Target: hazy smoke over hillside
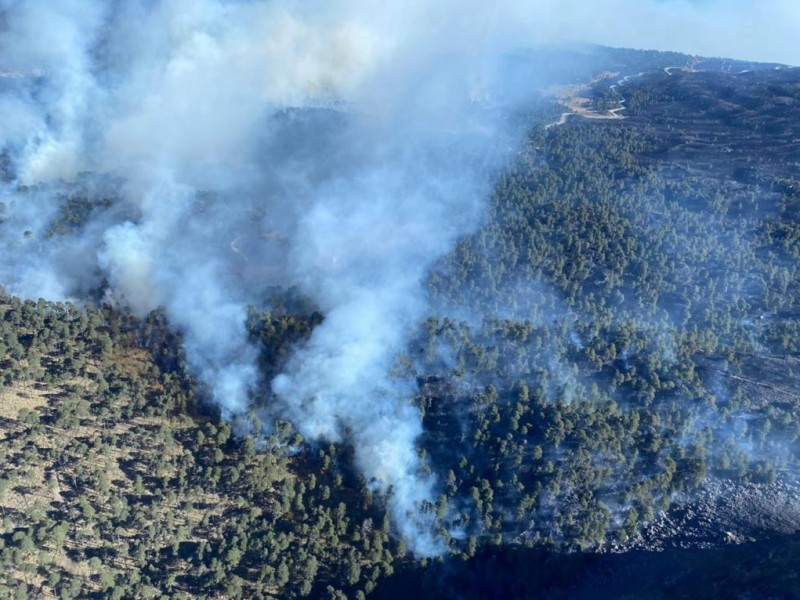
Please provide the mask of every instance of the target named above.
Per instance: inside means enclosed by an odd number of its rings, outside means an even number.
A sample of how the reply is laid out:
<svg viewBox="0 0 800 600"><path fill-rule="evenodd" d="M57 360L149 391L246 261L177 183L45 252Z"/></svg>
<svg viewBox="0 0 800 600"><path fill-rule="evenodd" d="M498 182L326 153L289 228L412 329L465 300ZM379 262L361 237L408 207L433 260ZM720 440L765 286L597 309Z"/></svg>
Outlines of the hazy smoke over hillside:
<svg viewBox="0 0 800 600"><path fill-rule="evenodd" d="M402 533L421 554L438 551L432 534L413 515L420 502L432 498L431 481L419 476L415 440L422 427L407 384L389 376L410 330L426 312L421 284L429 265L478 224L499 139L482 105L489 13L455 3L382 5L378 17L367 3L229 2L217 0L110 3L76 0L55 3L43 1L2 2L4 32L0 51L2 142L7 161L2 194L2 283L13 293L34 298L84 300L101 289L108 300L143 316L161 305L183 336L190 365L229 419L247 411L262 383L255 366L257 350L247 343L245 312L248 304L261 305L269 287L296 286L325 314L324 322L271 385L276 396L266 409L292 420L307 438L352 441L358 466L377 489L386 492ZM115 198L93 207L87 224L54 235L53 223L59 219L68 197Z"/></svg>
<svg viewBox="0 0 800 600"><path fill-rule="evenodd" d="M476 2L322 2L203 0L139 0L120 2L89 0L0 0L0 141L4 155L0 204L0 281L10 292L33 298L84 300L102 290L106 299L143 316L161 305L183 335L189 362L228 418L245 413L261 383L255 366L257 350L247 343L245 312L248 304L260 305L272 286L296 286L314 301L326 318L273 383L270 410L291 419L307 438L352 441L362 473L388 496L402 532L420 554L437 552L437 541L415 514L420 502L432 499L432 482L420 474L415 442L421 426L408 383L390 376L397 356L426 308L421 283L430 265L479 224L493 169L511 143L486 105L495 59L515 42L534 42L517 25L540 26L549 9L521 13ZM87 224L56 234L52 229L69 197L115 198L93 206Z"/></svg>

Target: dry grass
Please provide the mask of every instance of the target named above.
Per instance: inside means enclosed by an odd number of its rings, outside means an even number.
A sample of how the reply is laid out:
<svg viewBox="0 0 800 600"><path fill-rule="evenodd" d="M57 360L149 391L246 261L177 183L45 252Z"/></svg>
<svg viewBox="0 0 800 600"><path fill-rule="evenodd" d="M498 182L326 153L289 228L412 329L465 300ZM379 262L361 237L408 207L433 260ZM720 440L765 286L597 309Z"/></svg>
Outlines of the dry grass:
<svg viewBox="0 0 800 600"><path fill-rule="evenodd" d="M11 486L0 499L0 506L7 508L24 512L32 506L37 500L41 500L46 503L52 501L53 494L47 490L45 485L44 468L39 466L27 468L24 478L11 478ZM24 482L24 491L18 491L15 486Z"/></svg>
<svg viewBox="0 0 800 600"><path fill-rule="evenodd" d="M45 391L35 389L22 383L16 383L8 388L4 388L0 393L0 417L16 420L21 410L26 409L32 411L44 406L48 403L48 396L52 394L53 390Z"/></svg>

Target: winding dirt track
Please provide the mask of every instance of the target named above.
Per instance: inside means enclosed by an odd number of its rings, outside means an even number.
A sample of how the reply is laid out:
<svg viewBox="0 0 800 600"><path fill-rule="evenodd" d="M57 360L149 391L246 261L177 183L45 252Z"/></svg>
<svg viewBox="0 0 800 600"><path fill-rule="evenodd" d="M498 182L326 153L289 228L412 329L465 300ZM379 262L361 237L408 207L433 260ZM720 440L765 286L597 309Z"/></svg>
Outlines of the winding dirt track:
<svg viewBox="0 0 800 600"><path fill-rule="evenodd" d="M626 110L625 104L626 100L616 89L625 85L629 80L643 76L648 72L641 72L634 75L628 75L618 80L609 88L617 94L620 107L603 112L595 111L587 107L589 99L578 94L578 92L584 92L590 87L591 83L579 88L574 95L563 96L558 100L570 110L561 114L559 119L545 126L545 130L558 126L564 125L571 116L578 116L586 119L603 120L620 120L626 118L620 113ZM671 70L687 68L682 66L674 66L663 68L667 75L672 76Z"/></svg>

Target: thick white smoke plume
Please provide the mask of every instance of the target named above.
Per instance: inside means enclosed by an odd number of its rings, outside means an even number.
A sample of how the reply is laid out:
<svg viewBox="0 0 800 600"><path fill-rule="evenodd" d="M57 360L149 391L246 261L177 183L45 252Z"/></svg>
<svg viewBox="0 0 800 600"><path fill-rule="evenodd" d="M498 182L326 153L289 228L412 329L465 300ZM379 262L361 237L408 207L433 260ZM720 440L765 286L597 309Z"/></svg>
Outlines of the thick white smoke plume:
<svg viewBox="0 0 800 600"><path fill-rule="evenodd" d="M93 0L3 0L0 45L0 136L4 157L0 283L20 296L83 301L102 288L106 299L141 315L163 306L173 326L181 331L190 365L229 419L248 411L263 385L256 368L257 350L248 344L245 320L247 304L261 305L270 288L295 286L315 302L326 318L271 385L275 396L265 410L291 419L307 438L352 442L358 467L375 488L386 493L400 531L418 554L437 553L439 543L418 514L419 504L433 497L432 481L420 475L415 443L421 418L409 402L414 390L389 375L410 331L426 312L421 283L430 264L479 223L490 169L500 143L483 104L488 13L476 5L403 3L331 2L188 0L100 2ZM65 234L51 235L67 197L115 198L92 209L88 223Z"/></svg>

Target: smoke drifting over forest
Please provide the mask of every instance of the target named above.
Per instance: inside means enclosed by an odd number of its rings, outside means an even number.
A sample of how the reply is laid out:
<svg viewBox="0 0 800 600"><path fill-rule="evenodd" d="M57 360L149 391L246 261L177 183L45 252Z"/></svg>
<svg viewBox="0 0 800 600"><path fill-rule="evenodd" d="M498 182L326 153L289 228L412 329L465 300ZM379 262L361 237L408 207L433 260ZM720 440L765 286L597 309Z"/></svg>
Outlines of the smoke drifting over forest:
<svg viewBox="0 0 800 600"><path fill-rule="evenodd" d="M306 438L352 442L357 465L377 489L386 492L402 533L422 555L438 552L437 542L415 509L433 497L432 480L420 475L415 440L421 432L420 416L410 403L412 383L392 376L396 359L427 309L422 283L431 265L449 251L455 241L479 227L493 175L515 142L487 101L497 89L493 65L506 49L534 40L542 16L467 2L410 3L320 2L139 1L129 2L2 0L0 47L0 141L4 149L0 281L10 292L31 298L83 301L99 297L142 316L161 306L182 335L189 364L228 419L243 415L268 383L274 395L266 410L291 420ZM256 349L248 343L245 321L247 305L261 306L273 287L297 287L326 318L272 382L259 381ZM90 198L85 224L56 232L53 227L74 198ZM548 30L542 37L558 39L562 33ZM517 22L535 27L521 35Z"/></svg>
<svg viewBox="0 0 800 600"><path fill-rule="evenodd" d="M431 495L431 482L420 478L414 441L421 429L419 414L408 402L412 391L389 376L409 331L426 312L421 284L429 265L480 222L482 199L489 189L487 174L497 156L495 128L480 104L486 19L469 10L462 20L453 6L383 6L378 17L360 3L184 2L104 3L75 1L4 3L2 135L7 162L3 196L2 282L10 292L27 297L82 301L96 294L141 316L161 306L183 337L188 362L228 419L245 414L263 385L256 368L257 350L246 340L246 306L262 306L268 288L296 286L325 316L325 320L271 385L276 396L266 409L290 419L308 439L352 440L357 464L379 490L387 491L403 532L423 554L437 551L433 538L417 537L417 524L403 517ZM90 198L88 223L56 235L52 229L72 198Z"/></svg>

